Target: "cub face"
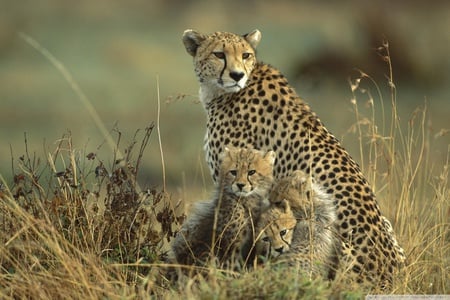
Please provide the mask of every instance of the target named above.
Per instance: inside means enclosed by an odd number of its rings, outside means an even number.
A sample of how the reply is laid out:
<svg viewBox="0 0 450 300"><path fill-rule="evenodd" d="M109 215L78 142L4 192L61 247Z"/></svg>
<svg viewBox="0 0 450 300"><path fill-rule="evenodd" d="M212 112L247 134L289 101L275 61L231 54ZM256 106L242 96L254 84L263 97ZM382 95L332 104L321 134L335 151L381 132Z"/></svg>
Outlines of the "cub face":
<svg viewBox="0 0 450 300"><path fill-rule="evenodd" d="M271 151L266 152L257 150L249 149L230 148L226 147L224 152L220 155L221 163L221 173L220 177L222 186L226 192L232 193L241 197L246 197L253 194L264 196L268 194L273 181L273 167L275 159L275 153Z"/></svg>
<svg viewBox="0 0 450 300"><path fill-rule="evenodd" d="M230 33L218 32L209 35L205 35L193 30L186 30L183 35L183 42L188 53L193 56L194 60L195 72L200 83L209 90L208 93L221 94L225 93L236 92L244 88L249 77L256 63L255 50L261 38L261 33L257 30L242 36Z"/></svg>
<svg viewBox="0 0 450 300"><path fill-rule="evenodd" d="M267 210L261 214L257 229L257 233L259 233L259 237L256 244L257 253L268 258L275 258L289 251L292 243L294 232L297 222L291 209L288 201L284 200L279 203L273 205Z"/></svg>

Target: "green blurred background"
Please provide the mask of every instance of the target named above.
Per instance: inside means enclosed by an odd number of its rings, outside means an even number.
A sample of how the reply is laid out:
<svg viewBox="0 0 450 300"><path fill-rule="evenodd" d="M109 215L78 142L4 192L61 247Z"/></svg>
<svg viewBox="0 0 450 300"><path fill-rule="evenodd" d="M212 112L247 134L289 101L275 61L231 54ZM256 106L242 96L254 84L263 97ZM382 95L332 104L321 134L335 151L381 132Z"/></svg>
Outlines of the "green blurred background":
<svg viewBox="0 0 450 300"><path fill-rule="evenodd" d="M449 136L439 134L450 128L450 59L450 6L447 1L353 1L229 1L177 0L123 1L89 0L74 1L40 0L8 1L0 0L0 174L11 181L11 148L15 161L25 152L24 133L26 133L29 151L42 158L55 147L57 139L69 131L80 154L94 152L103 160L112 162L112 155L88 111L63 77L50 62L23 40L18 33L23 32L36 40L62 62L88 97L108 129L118 128L122 134L122 148L127 147L137 129L143 129L157 119L157 79L161 101L161 130L168 189L187 198L204 197L211 184L202 149L205 115L197 97L198 86L193 72L192 63L180 40L184 29L194 28L204 32L227 31L242 33L258 28L263 36L258 52L259 58L279 68L286 74L301 96L307 100L332 132L340 139L356 160L360 161L357 135L350 130L355 121L348 79L359 74L353 68L358 68L371 75L380 86L385 107L390 108L390 96L386 78L388 69L376 51L385 36L389 41L401 123L406 125L415 109L427 102L429 117L427 128L432 138L435 163L442 164L448 152ZM141 167L140 181L143 186L162 186L162 171L157 136L154 130ZM366 106L367 94L357 94L362 114L372 115ZM374 98L379 118L380 101L374 85L367 86Z"/></svg>

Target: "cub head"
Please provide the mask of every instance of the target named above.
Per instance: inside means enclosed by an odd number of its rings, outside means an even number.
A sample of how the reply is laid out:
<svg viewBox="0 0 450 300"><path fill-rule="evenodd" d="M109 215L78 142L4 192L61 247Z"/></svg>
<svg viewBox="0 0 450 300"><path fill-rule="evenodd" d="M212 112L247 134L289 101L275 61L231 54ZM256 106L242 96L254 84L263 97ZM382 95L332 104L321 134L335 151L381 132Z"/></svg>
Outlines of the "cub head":
<svg viewBox="0 0 450 300"><path fill-rule="evenodd" d="M220 182L223 188L223 189L236 195L245 197L254 194L256 194L264 197L268 194L273 182L273 167L275 159L275 153L271 151L266 152L252 149L234 148L228 148L226 147L224 152L220 155L221 166Z"/></svg>
<svg viewBox="0 0 450 300"><path fill-rule="evenodd" d="M252 71L256 64L255 50L261 38L261 31L255 30L242 36L231 33L223 32L216 32L210 35L202 34L194 30L189 29L184 32L182 39L188 53L193 56L194 60L195 72L202 87L209 89L208 93L220 94L236 92L245 87L247 81Z"/></svg>
<svg viewBox="0 0 450 300"><path fill-rule="evenodd" d="M257 229L258 236L256 245L257 253L260 256L271 258L275 258L288 251L292 243L294 232L297 222L291 209L288 201L284 200L276 204L272 204L269 209L265 211L261 214Z"/></svg>
<svg viewBox="0 0 450 300"><path fill-rule="evenodd" d="M270 202L275 204L280 203L285 200L288 201L293 210L301 212L307 214L307 211L309 211L312 204L311 197L313 193L312 182L313 179L302 171L298 170L293 172L292 174L279 180L278 180L276 184L272 190L269 198Z"/></svg>
<svg viewBox="0 0 450 300"><path fill-rule="evenodd" d="M332 224L336 219L336 212L333 197L329 194L321 187L314 181L316 180L302 171L298 170L288 176L277 181L270 193L269 200L271 204L276 204L286 200L288 201L299 223L310 220L314 220L316 224L327 225Z"/></svg>

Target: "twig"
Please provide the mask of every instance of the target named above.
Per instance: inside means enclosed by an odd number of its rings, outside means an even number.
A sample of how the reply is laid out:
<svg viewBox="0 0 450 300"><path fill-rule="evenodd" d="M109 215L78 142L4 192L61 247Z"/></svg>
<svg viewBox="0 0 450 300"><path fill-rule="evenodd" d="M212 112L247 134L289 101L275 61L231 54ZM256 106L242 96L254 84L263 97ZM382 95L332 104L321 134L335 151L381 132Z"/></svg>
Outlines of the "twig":
<svg viewBox="0 0 450 300"><path fill-rule="evenodd" d="M164 156L162 148L161 136L160 127L160 99L159 80L159 76L156 77L157 85L157 128L158 140L161 158L162 167L163 185L163 192L167 191L166 190L166 182L165 167Z"/></svg>

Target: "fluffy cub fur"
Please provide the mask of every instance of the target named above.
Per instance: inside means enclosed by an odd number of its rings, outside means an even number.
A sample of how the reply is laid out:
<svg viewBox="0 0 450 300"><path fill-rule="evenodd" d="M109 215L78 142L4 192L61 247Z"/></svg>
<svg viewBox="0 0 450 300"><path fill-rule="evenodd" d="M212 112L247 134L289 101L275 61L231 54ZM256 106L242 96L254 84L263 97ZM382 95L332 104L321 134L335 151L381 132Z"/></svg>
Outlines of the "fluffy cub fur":
<svg viewBox="0 0 450 300"><path fill-rule="evenodd" d="M212 200L195 204L192 212L173 241L171 248L175 262L183 264L203 264L211 258L216 258L219 265L226 268L231 267L235 268L245 262L250 254L254 236L254 228L263 208L269 205L268 198L273 182L273 167L275 156L273 151L265 152L249 149L227 148L221 156L221 169L219 182L215 195Z"/></svg>
<svg viewBox="0 0 450 300"><path fill-rule="evenodd" d="M301 171L296 171L291 175L281 180L277 183L272 192L270 198L272 205L278 205L287 206L282 202L288 202L293 215L297 221L293 234L290 249L279 257L276 261L285 261L292 265L297 265L302 271L311 276L321 275L325 277L332 277L336 266L336 255L339 248L339 240L336 234L336 211L331 196L323 191L314 181L315 180Z"/></svg>

